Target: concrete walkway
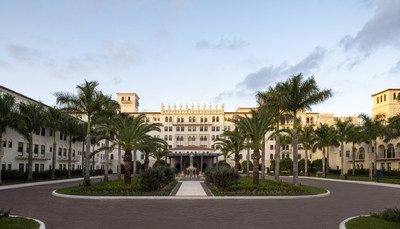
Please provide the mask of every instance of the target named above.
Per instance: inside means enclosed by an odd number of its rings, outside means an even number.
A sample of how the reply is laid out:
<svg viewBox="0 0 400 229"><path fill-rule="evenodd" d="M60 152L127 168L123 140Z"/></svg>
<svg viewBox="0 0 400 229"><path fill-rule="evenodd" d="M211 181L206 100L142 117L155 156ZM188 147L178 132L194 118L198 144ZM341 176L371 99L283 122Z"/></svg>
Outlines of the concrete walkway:
<svg viewBox="0 0 400 229"><path fill-rule="evenodd" d="M0 186L0 190L4 190L20 188L35 186L53 184L57 184L62 183L80 181L84 179L82 178L73 178L69 179L65 179L48 181L38 182L25 183L21 184L4 185ZM102 178L105 176L93 176L89 178L92 179Z"/></svg>
<svg viewBox="0 0 400 229"><path fill-rule="evenodd" d="M207 196L207 195L200 183L200 181L182 181L182 183L176 195L177 196Z"/></svg>

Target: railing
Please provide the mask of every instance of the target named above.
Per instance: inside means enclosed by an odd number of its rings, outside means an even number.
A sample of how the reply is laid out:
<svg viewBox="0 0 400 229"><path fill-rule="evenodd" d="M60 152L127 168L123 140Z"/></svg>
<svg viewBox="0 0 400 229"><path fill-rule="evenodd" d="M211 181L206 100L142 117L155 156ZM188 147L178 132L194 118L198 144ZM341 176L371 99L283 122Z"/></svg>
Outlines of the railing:
<svg viewBox="0 0 400 229"><path fill-rule="evenodd" d="M400 158L400 156L396 155L395 157L388 158L381 155L378 155L377 158L377 160L399 160Z"/></svg>
<svg viewBox="0 0 400 229"><path fill-rule="evenodd" d="M32 157L34 161L35 160L51 160L52 156L52 154L50 153L43 153L45 154L39 153L33 153ZM19 160L24 160L28 159L29 155L29 154L25 152L25 153L18 152L16 156L16 159Z"/></svg>

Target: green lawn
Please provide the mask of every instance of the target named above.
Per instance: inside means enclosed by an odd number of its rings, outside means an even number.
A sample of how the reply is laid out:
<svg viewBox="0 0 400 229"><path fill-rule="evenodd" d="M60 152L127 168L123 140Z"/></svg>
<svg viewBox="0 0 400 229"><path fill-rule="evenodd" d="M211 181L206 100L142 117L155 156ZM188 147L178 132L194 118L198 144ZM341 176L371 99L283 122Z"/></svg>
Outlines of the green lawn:
<svg viewBox="0 0 400 229"><path fill-rule="evenodd" d="M383 179L379 182L385 183L400 184L400 178L392 177L387 177L383 176ZM350 180L367 181L369 181L369 176L367 175L358 175L352 176L354 175L348 175L347 179ZM341 178L340 175L330 175L332 174L328 175L327 174L327 178L338 179L343 179L345 178ZM373 178L375 179L371 182L376 182L376 178Z"/></svg>
<svg viewBox="0 0 400 229"><path fill-rule="evenodd" d="M41 225L37 222L31 219L27 219L22 217L7 217L9 218L4 218L0 220L0 228L3 229L38 229L40 226Z"/></svg>
<svg viewBox="0 0 400 229"><path fill-rule="evenodd" d="M61 194L76 195L99 196L168 196L174 187L176 186L177 182L174 182L170 184L165 186L161 191L155 192L145 192L141 191L140 184L140 178L132 178L132 185L125 186L123 180L117 180L106 182L101 182L93 183L89 186L76 186L64 188L55 191Z"/></svg>
<svg viewBox="0 0 400 229"><path fill-rule="evenodd" d="M311 186L300 185L296 187L293 184L285 182L277 182L270 180L264 180L260 179L260 182L258 186L254 186L252 183L252 178L246 177L240 177L238 184L232 186L229 191L218 190L218 188L211 184L207 182L206 183L212 193L216 196L233 196L237 195L242 196L286 196L305 195L309 195L322 194L327 192L327 190Z"/></svg>
<svg viewBox="0 0 400 229"><path fill-rule="evenodd" d="M346 224L346 228L349 229L378 229L376 228L383 229L387 229L400 228L400 224L399 222L395 222L387 221L383 219L370 216L361 216L363 217L358 217L347 222Z"/></svg>

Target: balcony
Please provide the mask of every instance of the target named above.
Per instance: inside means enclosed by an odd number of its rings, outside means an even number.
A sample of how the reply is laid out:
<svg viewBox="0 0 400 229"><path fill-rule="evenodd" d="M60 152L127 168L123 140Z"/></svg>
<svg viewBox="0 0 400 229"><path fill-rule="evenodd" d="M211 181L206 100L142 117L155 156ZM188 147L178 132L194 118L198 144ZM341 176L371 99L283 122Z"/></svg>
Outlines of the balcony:
<svg viewBox="0 0 400 229"><path fill-rule="evenodd" d="M45 154L40 153L36 154L38 153L33 153L33 160L51 160L52 156L52 154L50 153L43 153ZM29 154L25 152L25 153L18 152L16 156L16 159L19 160L27 160L29 156Z"/></svg>
<svg viewBox="0 0 400 229"><path fill-rule="evenodd" d="M387 161L400 160L400 156L391 157L389 158L385 157L382 155L378 155L377 157L377 161Z"/></svg>

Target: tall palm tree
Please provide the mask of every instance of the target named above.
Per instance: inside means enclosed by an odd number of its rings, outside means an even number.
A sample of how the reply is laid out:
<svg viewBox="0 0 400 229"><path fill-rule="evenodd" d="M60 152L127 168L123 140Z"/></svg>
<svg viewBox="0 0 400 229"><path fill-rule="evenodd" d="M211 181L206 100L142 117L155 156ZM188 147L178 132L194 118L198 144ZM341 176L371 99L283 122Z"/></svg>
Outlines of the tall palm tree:
<svg viewBox="0 0 400 229"><path fill-rule="evenodd" d="M265 138L266 133L270 130L274 122L274 118L275 114L271 111L266 109L261 108L258 110L251 110L251 117L245 115L232 120L233 124L234 122L238 128L242 130L248 140L250 145L253 150L253 153L251 157L253 160L253 184L258 186L259 182L259 161L261 157L260 152L262 149Z"/></svg>
<svg viewBox="0 0 400 229"><path fill-rule="evenodd" d="M326 176L326 160L325 149L328 145L331 137L332 136L331 132L333 131L328 124L324 124L320 123L320 126L317 127L315 131L316 140L315 144L313 148L313 151L316 151L317 148L322 150L322 173L325 178Z"/></svg>
<svg viewBox="0 0 400 229"><path fill-rule="evenodd" d="M235 169L239 171L240 165L240 152L245 149L245 136L240 132L238 128L236 128L232 131L225 131L219 136L222 138L217 138L215 142L217 145L221 145L222 147L227 149L234 155L235 165Z"/></svg>
<svg viewBox="0 0 400 229"><path fill-rule="evenodd" d="M280 168L279 170L280 154L280 136L279 132L280 128L280 121L285 119L284 113L282 108L282 104L280 87L269 87L267 91L265 92L259 92L256 94L257 102L259 105L267 108L272 110L277 113L276 114L274 121L276 126L275 129L275 181L279 181L279 174Z"/></svg>
<svg viewBox="0 0 400 229"><path fill-rule="evenodd" d="M311 110L311 106L322 102L331 97L331 90L320 90L318 87L316 82L312 76L304 81L301 72L300 74L293 76L286 81L282 83L278 83L277 86L281 92L282 106L283 110L287 111L293 115L293 179L293 183L296 187L298 184L298 147L297 114L305 110Z"/></svg>
<svg viewBox="0 0 400 229"><path fill-rule="evenodd" d="M329 126L330 129L328 135L328 143L326 149L326 174L329 175L330 169L330 147L334 147L336 148L340 146L340 142L338 140L337 132L334 126Z"/></svg>
<svg viewBox="0 0 400 229"><path fill-rule="evenodd" d="M362 139L361 131L361 127L353 124L352 123L349 127L349 130L348 141L352 143L352 175L355 175L355 159L356 161L355 153L356 149L355 145L361 143Z"/></svg>
<svg viewBox="0 0 400 229"><path fill-rule="evenodd" d="M383 115L377 115L373 118L370 117L366 114L360 114L359 117L361 118L362 122L361 130L364 137L364 138L369 145L368 149L369 159L369 180L372 181L374 172L376 169L376 153L377 137L381 136L383 134L384 130L383 121L385 120L385 116ZM372 144L374 144L374 154L372 151Z"/></svg>
<svg viewBox="0 0 400 229"><path fill-rule="evenodd" d="M6 130L6 128L15 128L14 122L15 120L16 113L17 113L15 101L15 97L11 95L6 93L2 94L0 90L0 184L2 180L1 176L2 170L2 158L4 153L3 150L3 141L2 136L3 134Z"/></svg>
<svg viewBox="0 0 400 229"><path fill-rule="evenodd" d="M317 140L316 136L315 135L314 127L312 126L307 126L303 128L300 128L299 131L299 143L301 143L302 147L305 151L305 176L308 176L308 170L307 172L308 166L308 151L313 149L314 145Z"/></svg>
<svg viewBox="0 0 400 229"><path fill-rule="evenodd" d="M350 120L343 121L339 119L338 118L335 122L335 127L337 136L337 140L340 142L341 150L341 177L345 177L343 176L347 173L345 170L345 158L346 156L345 145L349 140L349 138L351 122Z"/></svg>
<svg viewBox="0 0 400 229"><path fill-rule="evenodd" d="M160 131L160 127L162 124L157 123L153 123L149 124L145 122L145 115L141 115L134 117L123 115L115 115L110 121L111 130L115 135L115 140L111 146L113 148L116 146L120 145L125 152L124 157L124 181L125 185L131 184L131 177L130 173L131 171L132 151L136 151L140 149L140 147L144 145L145 142L152 138L149 134L149 132L154 131Z"/></svg>
<svg viewBox="0 0 400 229"><path fill-rule="evenodd" d="M18 118L17 129L20 134L24 136L24 138L28 140L29 144L28 161L28 180L33 180L33 173L32 169L33 161L33 140L34 132L40 130L40 128L46 125L46 117L43 105L35 103L30 102L26 103L18 103L19 111ZM52 149L55 150L57 149Z"/></svg>
<svg viewBox="0 0 400 229"><path fill-rule="evenodd" d="M67 92L55 92L54 94L57 98L57 104L61 105L67 111L81 116L82 118L87 119L86 138L86 151L83 152L85 158L84 175L84 185L90 185L89 161L91 132L92 128L91 122L95 114L101 111L102 106L104 103L105 96L97 88L99 84L97 81L89 81L91 82L86 81L82 84L76 86L77 90L77 95Z"/></svg>
<svg viewBox="0 0 400 229"><path fill-rule="evenodd" d="M55 107L49 107L47 110L46 114L46 118L47 126L51 128L53 132L53 139L52 162L51 175L51 179L55 179L56 161L57 138L57 131L60 131L62 127L63 123L62 116L62 111L59 109Z"/></svg>
<svg viewBox="0 0 400 229"><path fill-rule="evenodd" d="M78 128L79 122L76 118L64 113L64 120L62 129L64 133L68 136L69 141L68 156L67 176L67 178L70 178L71 176L71 168L72 148L72 143L75 138L78 134L77 132Z"/></svg>

